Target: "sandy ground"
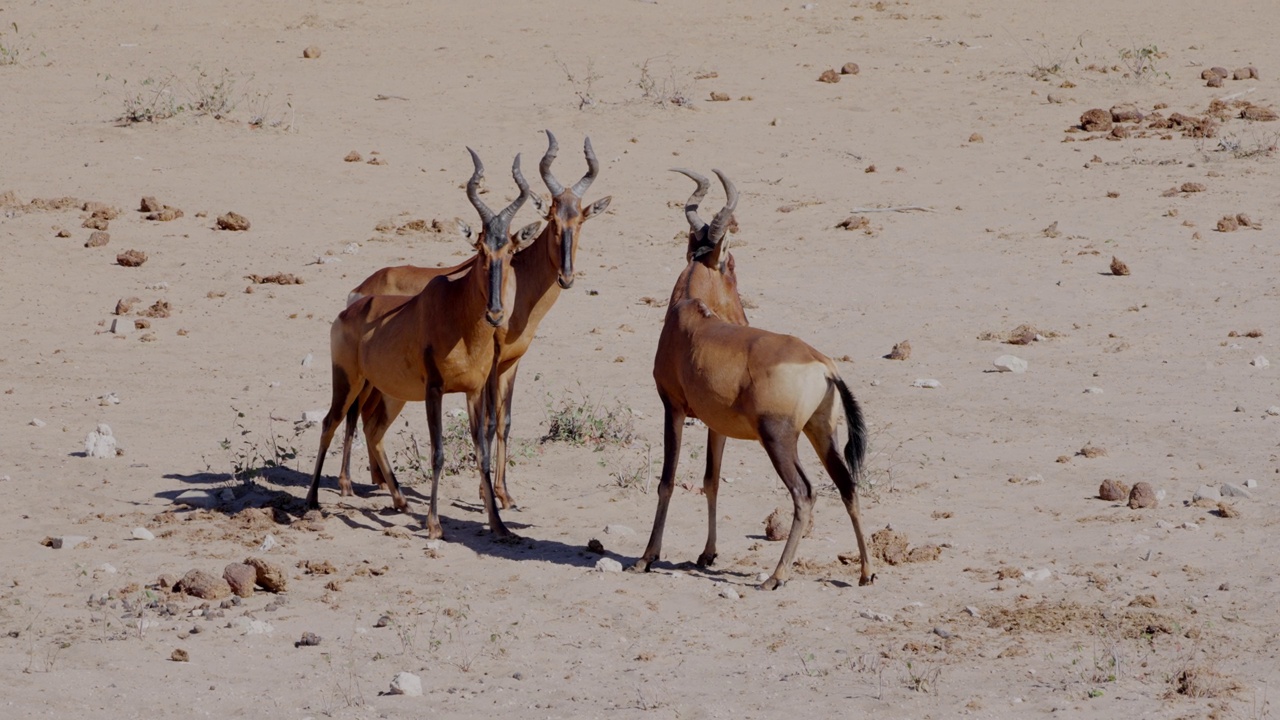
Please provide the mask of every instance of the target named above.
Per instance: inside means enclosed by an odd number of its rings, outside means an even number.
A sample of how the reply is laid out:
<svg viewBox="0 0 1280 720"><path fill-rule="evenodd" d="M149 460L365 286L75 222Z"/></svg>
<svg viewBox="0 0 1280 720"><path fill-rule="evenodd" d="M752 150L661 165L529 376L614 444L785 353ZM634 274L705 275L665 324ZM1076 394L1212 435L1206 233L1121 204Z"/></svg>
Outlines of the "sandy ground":
<svg viewBox="0 0 1280 720"><path fill-rule="evenodd" d="M1073 2L744 2L150 3L8 3L0 15L0 229L0 493L0 715L7 717L633 717L1039 717L1273 718L1280 627L1277 524L1280 335L1278 123L1240 118L1245 103L1272 108L1280 76L1273 9L1268 2ZM385 264L455 264L471 251L453 232L395 232L411 220L476 220L463 192L471 145L488 162L490 199L514 195L504 169L519 151L535 187L547 127L560 138L559 178L582 174L581 140L589 134L603 166L587 200L613 195L612 208L583 229L575 288L562 294L520 370L510 485L522 508L504 515L524 542L496 544L484 530L472 471L442 482L445 544L427 548L421 478L406 469L412 512L393 514L355 456L361 498L339 498L329 458L319 519L302 516L319 430L296 421L329 403L328 327L356 283ZM686 179L666 171L675 165L726 171L742 192L732 249L752 324L797 335L834 358L862 403L873 435L862 509L869 525L942 550L932 561L876 565L877 583L865 588L836 557L855 548L840 502L809 452L805 462L822 488L814 534L801 543L796 578L776 593L753 588L782 548L763 539L764 517L789 501L759 446L730 441L720 501L720 563L706 572L692 566L705 535L702 432L688 429L662 562L648 576L594 572L593 537L625 565L640 556L652 519L662 430L650 363L672 283L682 267ZM221 604L166 591L159 578L221 569L254 555L284 570L288 590ZM551 413L568 403L615 410L634 423L630 444L540 443ZM1079 129L1083 112L1130 104L1148 116L1121 138ZM1161 499L1139 511L1095 497L1103 479L1150 483ZM400 464L427 429L417 404L388 436ZM86 200L116 209L107 246L87 248ZM84 438L106 422L124 453L108 460L84 457ZM1251 496L1192 502L1198 487L1251 481ZM229 490L234 500L199 510L174 502L189 490ZM1207 88L1202 69L1256 67L1260 76ZM424 697L387 694L400 671L420 676ZM154 222L136 209L148 195L184 214ZM864 228L836 228L856 208L927 207L927 211L863 212ZM1166 124L1175 113L1202 119L1224 97L1213 128ZM1028 361L1025 374L995 372L993 360L1008 353ZM255 285L245 276L293 273L302 285ZM243 233L215 229L228 210L251 220ZM861 69L833 84L817 78L849 61ZM1040 339L1010 346L1007 334L1026 323ZM1218 219L1240 213L1251 225L1219 232ZM116 264L130 248L149 256L138 268ZM883 359L903 339L913 346L907 361ZM87 541L55 550L41 541L71 535ZM163 300L169 317L139 316Z"/></svg>

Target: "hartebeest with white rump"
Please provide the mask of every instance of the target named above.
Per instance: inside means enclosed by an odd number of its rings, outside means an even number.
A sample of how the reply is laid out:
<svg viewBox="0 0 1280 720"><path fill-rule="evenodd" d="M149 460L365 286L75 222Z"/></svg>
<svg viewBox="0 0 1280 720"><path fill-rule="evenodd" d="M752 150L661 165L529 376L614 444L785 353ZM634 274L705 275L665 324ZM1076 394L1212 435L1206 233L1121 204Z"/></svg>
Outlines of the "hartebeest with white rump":
<svg viewBox="0 0 1280 720"><path fill-rule="evenodd" d="M609 195L583 207L583 197L598 174L599 164L588 137L584 142L584 153L588 169L585 175L567 189L552 175L551 166L558 153L558 144L554 135L547 130L548 148L540 163L540 174L552 197L546 215L548 222L539 235L511 259L511 267L516 279L516 294L509 311L509 322L495 332L498 348L498 397L495 404L498 431L493 444L493 488L503 510L513 506L505 481L512 400L519 362L530 347L540 322L557 300L561 289L570 289L574 280L574 262L582 225L587 220L604 212L612 201ZM409 265L384 268L376 272L354 289L350 296L354 300L364 295L417 293L437 275L469 271L475 257L453 268L426 268ZM400 412L403 402L393 398L385 398L375 389L369 389L367 398L361 398L367 444L371 454L380 453L383 435ZM349 447L354 428L348 426L339 483L349 493ZM370 463L376 485L385 484L375 464Z"/></svg>
<svg viewBox="0 0 1280 720"><path fill-rule="evenodd" d="M697 203L706 192L705 181L695 174L681 170L700 184L685 209L690 225L689 262L672 291L655 358L653 374L664 409L664 455L654 527L643 556L629 569L643 573L660 557L666 515L673 489L685 417L699 418L709 427L708 470L703 482L709 510L707 544L697 564L709 566L716 558L716 502L723 437L760 441L791 495L794 507L792 528L777 568L761 587L775 590L787 581L799 540L812 521L814 490L798 460L797 442L802 432L809 440L839 490L854 529L860 553L860 585L874 581L861 524L856 486L865 453L866 430L860 407L830 359L797 338L746 326L737 292L733 258L723 250L723 241L738 198L734 185L717 169L728 199L709 226L697 217ZM837 440L837 423L843 414L850 434L841 454Z"/></svg>
<svg viewBox="0 0 1280 720"><path fill-rule="evenodd" d="M515 295L515 280L509 262L520 241L508 237L509 223L531 192L520 171L518 154L511 170L521 195L497 215L480 200L477 188L485 170L478 156L469 148L475 168L466 191L483 224L475 243L477 254L469 272L436 277L413 297L380 295L364 297L345 308L330 329L334 388L332 404L323 422L320 449L307 501L310 508L318 507L318 487L325 455L339 421L360 412L357 400L366 385L402 402L425 400L432 447L432 486L427 525L430 537L442 537L437 508L438 484L443 464L441 401L445 393L462 392L466 394L472 434L482 477L482 493L491 529L499 537L511 536L498 514L491 485L489 444L493 428L493 386L496 382L494 332L507 321L506 311ZM384 451L370 447L372 457L390 488L396 509L407 508Z"/></svg>

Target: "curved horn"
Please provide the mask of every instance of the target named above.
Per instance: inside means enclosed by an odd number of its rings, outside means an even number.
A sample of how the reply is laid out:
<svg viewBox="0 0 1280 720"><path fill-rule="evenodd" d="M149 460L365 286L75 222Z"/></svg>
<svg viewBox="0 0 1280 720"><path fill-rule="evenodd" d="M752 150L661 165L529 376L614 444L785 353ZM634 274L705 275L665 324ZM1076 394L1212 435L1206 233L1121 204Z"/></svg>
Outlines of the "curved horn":
<svg viewBox="0 0 1280 720"><path fill-rule="evenodd" d="M584 153L588 166L588 172L570 189L578 198L582 198L585 193L597 175L599 168L599 164L595 154L589 136L584 141Z"/></svg>
<svg viewBox="0 0 1280 720"><path fill-rule="evenodd" d="M478 191L479 182L484 176L483 164L475 151L468 147L466 148L472 157L475 169L472 176L468 182L466 189L468 198L478 212L483 224L489 222L494 216L492 210L479 198Z"/></svg>
<svg viewBox="0 0 1280 720"><path fill-rule="evenodd" d="M512 170L512 176L520 190L520 195L509 205L501 212L500 217L508 224L518 210L531 195L531 190L529 185L523 176L520 167L520 163L521 155L517 154L513 163Z"/></svg>
<svg viewBox="0 0 1280 720"><path fill-rule="evenodd" d="M551 165L558 153L558 143L555 137L550 130L545 130L548 140L548 148L541 161L539 167L542 178L546 186L553 196L559 196L564 190L564 186L551 174Z"/></svg>
<svg viewBox="0 0 1280 720"><path fill-rule="evenodd" d="M713 241L718 243L722 241L727 231L738 201L738 193L733 183L718 169L712 170L720 178L726 193L726 204L716 215L713 220L708 235Z"/></svg>
<svg viewBox="0 0 1280 720"><path fill-rule="evenodd" d="M707 225L698 215L697 210L700 203L708 192L710 184L708 179L692 171L682 168L672 168L671 171L686 175L697 183L697 188L689 198L685 206L685 213L691 229L696 232L700 230Z"/></svg>

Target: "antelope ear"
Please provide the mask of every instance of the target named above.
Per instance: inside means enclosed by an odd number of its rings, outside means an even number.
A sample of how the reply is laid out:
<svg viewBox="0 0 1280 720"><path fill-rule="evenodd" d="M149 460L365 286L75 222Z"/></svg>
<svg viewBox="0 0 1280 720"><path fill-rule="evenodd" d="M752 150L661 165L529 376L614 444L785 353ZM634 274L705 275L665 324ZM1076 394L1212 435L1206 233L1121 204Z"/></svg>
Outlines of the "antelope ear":
<svg viewBox="0 0 1280 720"><path fill-rule="evenodd" d="M723 264L724 266L723 273L736 276L735 269L735 263L733 255L731 253L727 253L727 257Z"/></svg>
<svg viewBox="0 0 1280 720"><path fill-rule="evenodd" d="M547 218L549 214L549 209L542 197L539 193L531 193L530 198L533 205L536 210L543 218Z"/></svg>
<svg viewBox="0 0 1280 720"><path fill-rule="evenodd" d="M583 213L584 219L588 219L604 212L609 206L613 196L607 196L592 203Z"/></svg>
<svg viewBox="0 0 1280 720"><path fill-rule="evenodd" d="M535 238L536 238L542 227L542 221L537 221L527 225L520 230L513 238L516 250L521 249Z"/></svg>
<svg viewBox="0 0 1280 720"><path fill-rule="evenodd" d="M468 239L472 239L472 231L468 223L460 218L456 218L454 219L457 229L462 236Z"/></svg>

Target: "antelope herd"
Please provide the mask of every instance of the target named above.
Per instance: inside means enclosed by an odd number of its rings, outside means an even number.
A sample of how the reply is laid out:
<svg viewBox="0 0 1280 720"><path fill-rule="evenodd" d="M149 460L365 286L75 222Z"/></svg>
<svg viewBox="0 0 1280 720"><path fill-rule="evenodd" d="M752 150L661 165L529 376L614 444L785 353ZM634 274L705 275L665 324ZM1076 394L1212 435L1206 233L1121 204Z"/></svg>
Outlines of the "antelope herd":
<svg viewBox="0 0 1280 720"><path fill-rule="evenodd" d="M324 459L339 423L346 421L339 483L340 495L353 495L348 464L357 421L363 422L374 485L387 487L396 510L408 510L383 445L386 432L407 402L425 400L431 445L432 486L426 527L430 538L443 537L437 509L438 485L444 462L442 439L442 395L464 392L480 478L480 492L491 531L498 540L513 540L498 511L514 507L505 477L512 401L519 362L530 347L540 323L563 290L572 287L576 252L583 223L608 209L609 195L583 207L584 196L600 170L589 138L583 143L587 172L568 189L550 171L559 149L556 138L547 130L548 147L538 167L552 200L546 208L524 179L517 154L511 171L519 196L497 214L480 200L478 188L485 171L478 155L468 148L475 166L466 192L481 221L473 257L450 268L425 268L408 265L380 269L355 288L331 328L333 399L322 424L321 441L306 505L316 509ZM797 338L750 327L738 292L735 263L725 243L738 201L736 186L719 170L713 170L725 189L726 203L708 225L697 213L711 183L695 171L676 169L698 184L684 207L689 228L685 267L676 279L657 346L652 373L664 408L664 453L654 525L645 552L629 570L646 573L659 558L686 417L700 419L709 428L703 489L708 505L708 537L697 565L707 567L716 559L716 505L725 440L729 437L759 441L794 500L792 527L777 568L760 587L774 590L787 582L799 540L812 523L815 491L798 460L797 441L803 432L838 489L852 523L860 554L860 585L874 582L860 518L857 485L866 451L866 430L861 409L830 359ZM514 233L509 230L514 215L529 198L546 217ZM837 426L842 417L849 428L846 444L839 448ZM464 235L471 237L470 228L459 222Z"/></svg>

